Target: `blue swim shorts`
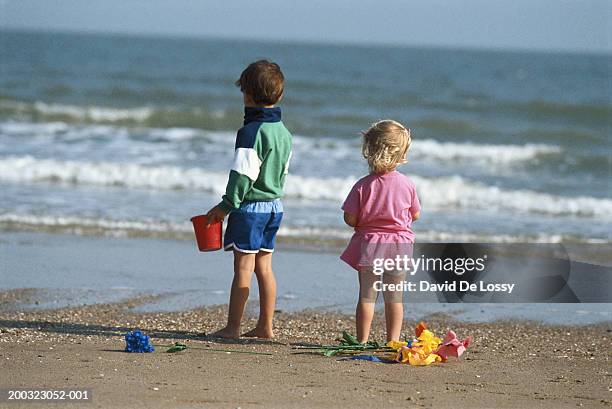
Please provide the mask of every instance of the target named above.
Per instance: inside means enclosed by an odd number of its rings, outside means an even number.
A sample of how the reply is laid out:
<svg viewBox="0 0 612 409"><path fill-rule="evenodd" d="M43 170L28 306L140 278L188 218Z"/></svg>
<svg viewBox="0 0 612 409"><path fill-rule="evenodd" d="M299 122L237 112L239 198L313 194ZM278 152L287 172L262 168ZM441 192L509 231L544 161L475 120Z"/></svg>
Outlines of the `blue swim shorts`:
<svg viewBox="0 0 612 409"><path fill-rule="evenodd" d="M280 226L283 215L283 207L280 198L272 201L260 201L243 203L238 210L235 210L230 213L227 226L224 237L224 249L227 251L234 250L245 253L256 253L260 251L274 252L276 234Z"/></svg>

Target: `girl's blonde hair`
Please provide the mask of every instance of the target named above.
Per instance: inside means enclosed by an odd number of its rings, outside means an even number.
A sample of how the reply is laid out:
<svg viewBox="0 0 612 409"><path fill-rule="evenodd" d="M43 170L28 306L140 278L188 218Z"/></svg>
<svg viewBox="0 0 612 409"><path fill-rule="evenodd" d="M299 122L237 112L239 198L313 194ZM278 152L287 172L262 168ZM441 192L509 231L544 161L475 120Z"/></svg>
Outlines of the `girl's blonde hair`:
<svg viewBox="0 0 612 409"><path fill-rule="evenodd" d="M392 171L399 165L407 162L406 155L411 143L411 139L410 130L405 127L400 123L393 120L383 120L373 124L367 131L362 133L363 137L362 153L367 162L372 173L384 173Z"/></svg>

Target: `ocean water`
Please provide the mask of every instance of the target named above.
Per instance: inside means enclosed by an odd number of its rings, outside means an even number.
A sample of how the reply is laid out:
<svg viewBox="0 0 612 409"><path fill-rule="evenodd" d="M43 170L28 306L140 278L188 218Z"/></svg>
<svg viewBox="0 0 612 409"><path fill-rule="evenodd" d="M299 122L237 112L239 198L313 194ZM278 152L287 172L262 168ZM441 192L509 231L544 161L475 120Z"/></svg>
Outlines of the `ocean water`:
<svg viewBox="0 0 612 409"><path fill-rule="evenodd" d="M246 64L263 56L279 62L286 76L286 94L282 104L284 124L295 134L294 154L286 189L284 226L280 238L343 242L351 233L343 224L339 207L353 183L368 170L360 154L360 132L380 118L394 118L412 129L413 141L408 164L399 169L414 180L423 206L422 217L414 226L419 241L544 242L612 242L612 56L297 44L195 39L149 38L94 35L0 32L0 230L35 230L112 235L190 237L189 217L206 211L221 198L232 158L235 133L242 123L241 92L232 84Z"/></svg>

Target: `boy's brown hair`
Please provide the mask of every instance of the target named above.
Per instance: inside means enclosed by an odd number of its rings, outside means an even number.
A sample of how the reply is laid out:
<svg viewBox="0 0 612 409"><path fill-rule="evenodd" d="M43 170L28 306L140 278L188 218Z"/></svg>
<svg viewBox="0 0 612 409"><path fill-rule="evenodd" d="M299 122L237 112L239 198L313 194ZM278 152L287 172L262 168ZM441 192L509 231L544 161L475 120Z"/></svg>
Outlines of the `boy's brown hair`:
<svg viewBox="0 0 612 409"><path fill-rule="evenodd" d="M250 64L241 74L240 78L234 84L240 88L242 92L249 95L257 105L273 105L277 103L283 95L284 87L284 76L278 64L272 62L267 60L260 60Z"/></svg>

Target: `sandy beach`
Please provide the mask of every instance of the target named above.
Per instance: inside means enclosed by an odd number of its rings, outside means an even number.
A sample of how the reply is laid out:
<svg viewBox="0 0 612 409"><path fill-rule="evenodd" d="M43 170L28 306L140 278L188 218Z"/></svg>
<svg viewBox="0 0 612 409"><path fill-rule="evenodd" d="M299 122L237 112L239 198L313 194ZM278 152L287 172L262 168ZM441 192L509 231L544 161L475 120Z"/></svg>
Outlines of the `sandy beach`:
<svg viewBox="0 0 612 409"><path fill-rule="evenodd" d="M482 1L412 2L327 2L223 3L142 1L64 2L0 0L0 409L40 407L155 408L612 408L612 137L611 53L604 1L486 2ZM403 259L384 269L407 272L399 286L403 293L403 338L410 341L420 320L442 339L452 328L460 339L473 338L462 358L424 367L329 356L307 347L336 343L344 331L355 332L355 306L360 294L359 273L340 258L356 230L364 240L353 245L354 262L370 259L368 240L377 249L372 265ZM235 272L232 251L198 251L192 216L206 214L220 203L233 220L225 225L223 244L250 252L274 250L275 306L265 303L272 291L267 262ZM209 335L225 327L233 277L241 294L255 269L241 334L256 326L260 285L265 312L275 310L275 340L220 340ZM9 401L9 391L63 391L87 391L88 401ZM155 353L125 353L125 334L137 328L151 337ZM385 345L383 305L378 305L370 339ZM401 255L386 242L394 232L415 244ZM176 341L187 345L185 351L166 352Z"/></svg>
<svg viewBox="0 0 612 409"><path fill-rule="evenodd" d="M440 315L427 318L432 329L440 334L452 327L460 337L471 335L475 340L461 360L428 367L365 362L298 352L292 346L311 343L333 343L342 330L353 330L353 318L349 315L311 311L295 313L278 313L276 321L277 339L273 342L243 339L236 341L209 340L204 336L225 323L225 307L216 307L173 313L135 313L134 308L150 299L146 297L113 304L25 312L11 311L9 306L21 297L28 297L29 290L12 290L0 294L0 359L3 375L0 388L87 388L91 390L92 407L131 407L290 408L361 407L512 408L607 407L611 406L609 365L611 325L569 326L548 326L527 322L461 323ZM178 340L189 345L186 351L170 354L160 345L153 354L125 354L122 333L139 327L153 338L153 344L168 345ZM382 341L384 325L379 315L375 322L373 338ZM272 354L268 355L218 352L211 349L228 349ZM30 407L32 403L2 403L6 408ZM405 333L409 333L416 322L405 322ZM244 328L255 324L252 313Z"/></svg>

